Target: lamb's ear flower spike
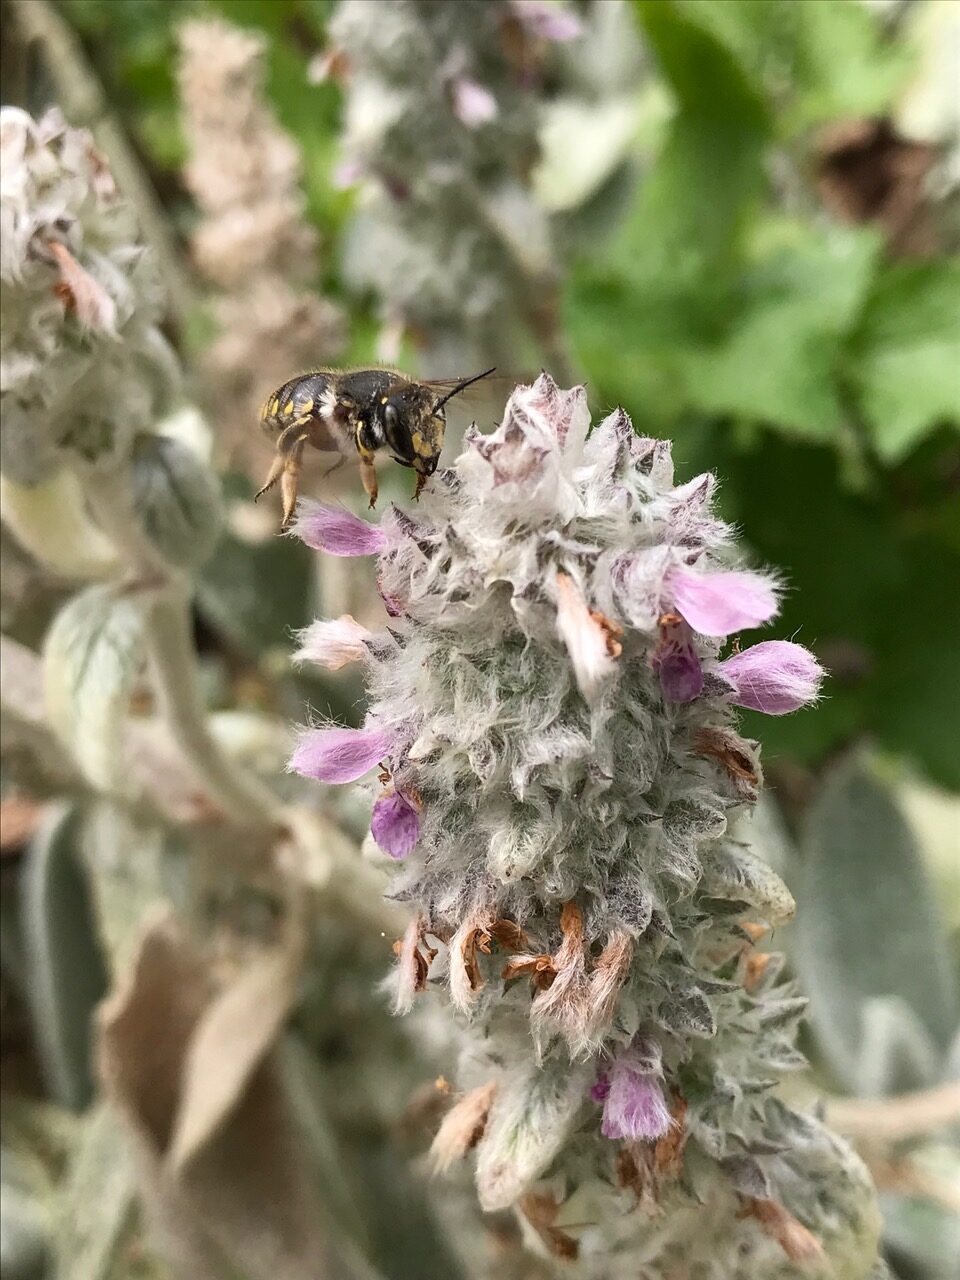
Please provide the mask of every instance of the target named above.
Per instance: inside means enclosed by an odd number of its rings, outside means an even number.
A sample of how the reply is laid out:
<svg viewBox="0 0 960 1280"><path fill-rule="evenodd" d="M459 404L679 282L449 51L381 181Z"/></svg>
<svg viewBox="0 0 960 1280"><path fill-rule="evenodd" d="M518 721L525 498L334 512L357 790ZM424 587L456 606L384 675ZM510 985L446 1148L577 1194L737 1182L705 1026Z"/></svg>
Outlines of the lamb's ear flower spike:
<svg viewBox="0 0 960 1280"><path fill-rule="evenodd" d="M614 413L590 435L584 391L561 392L546 375L513 393L500 428L469 435L463 454L426 488L414 516L391 512L376 569L378 589L389 606L391 643L365 646L371 729L314 731L302 740L296 766L323 778L357 776L381 756L389 769L373 808L372 837L398 863L396 896L417 914L395 949L394 1008L443 999L464 1029L459 1101L442 1125L432 1151L436 1168L475 1152L479 1202L488 1212L514 1206L530 1227L564 1214L564 1231L537 1230L545 1247L615 1280L646 1274L789 1280L800 1261L816 1280L868 1280L880 1224L869 1179L857 1157L815 1119L778 1101L769 1085L800 1058L793 1041L802 1006L778 981L779 966L754 952L754 941L793 910L787 886L727 829L763 785L758 748L735 731L736 703L779 714L814 697L822 674L811 654L787 641L769 641L719 661L723 636L770 620L776 609L775 579L731 565L730 531L713 513L710 477L676 488L668 444L634 437L625 413Z"/></svg>

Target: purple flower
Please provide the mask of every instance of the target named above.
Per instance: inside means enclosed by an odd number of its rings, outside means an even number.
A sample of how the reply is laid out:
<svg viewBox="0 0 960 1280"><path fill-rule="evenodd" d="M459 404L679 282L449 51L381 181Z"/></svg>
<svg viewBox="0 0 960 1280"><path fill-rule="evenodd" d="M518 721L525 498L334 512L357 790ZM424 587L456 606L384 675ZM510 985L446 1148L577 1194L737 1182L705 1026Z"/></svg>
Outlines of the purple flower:
<svg viewBox="0 0 960 1280"><path fill-rule="evenodd" d="M344 509L302 498L298 505L297 516L291 531L313 549L326 551L337 556L358 556L378 554L386 549L389 543L387 535L379 526L368 523Z"/></svg>
<svg viewBox="0 0 960 1280"><path fill-rule="evenodd" d="M670 702L684 703L694 700L701 692L705 683L699 656L694 645L689 625L677 614L664 614L659 620L660 636L653 659L653 667L658 672L664 699Z"/></svg>
<svg viewBox="0 0 960 1280"><path fill-rule="evenodd" d="M371 820L371 833L378 846L391 857L397 859L405 857L416 845L420 835L421 819L417 809L400 791L390 791L380 796L374 804Z"/></svg>
<svg viewBox="0 0 960 1280"><path fill-rule="evenodd" d="M628 1049L616 1058L609 1071L609 1085L604 1102L601 1131L606 1138L651 1141L664 1136L671 1126L671 1115L662 1091L659 1070L650 1070L651 1062L649 1058Z"/></svg>
<svg viewBox="0 0 960 1280"><path fill-rule="evenodd" d="M463 123L472 129L495 118L498 113L497 101L489 89L467 76L460 75L451 80L450 89L454 112Z"/></svg>
<svg viewBox="0 0 960 1280"><path fill-rule="evenodd" d="M740 571L721 571L709 574L703 574L675 567L666 576L664 585L676 609L695 631L705 636L724 637L742 629L760 625L774 616L778 607L776 594L771 580L759 574Z"/></svg>
<svg viewBox="0 0 960 1280"><path fill-rule="evenodd" d="M512 7L515 15L525 30L534 37L553 42L567 42L576 38L582 34L583 28L579 17L569 10L547 0L512 0Z"/></svg>
<svg viewBox="0 0 960 1280"><path fill-rule="evenodd" d="M718 671L731 685L735 691L734 701L741 706L773 715L786 714L816 700L825 673L813 655L801 645L785 641L765 641L732 656L719 664Z"/></svg>
<svg viewBox="0 0 960 1280"><path fill-rule="evenodd" d="M389 755L394 744L390 734L378 729L355 729L330 728L304 731L288 765L289 770L320 781L331 783L345 783L355 781Z"/></svg>
<svg viewBox="0 0 960 1280"><path fill-rule="evenodd" d="M598 1073L597 1078L590 1090L590 1098L599 1103L604 1102L608 1096L610 1089L610 1085L609 1072L605 1069L601 1069Z"/></svg>

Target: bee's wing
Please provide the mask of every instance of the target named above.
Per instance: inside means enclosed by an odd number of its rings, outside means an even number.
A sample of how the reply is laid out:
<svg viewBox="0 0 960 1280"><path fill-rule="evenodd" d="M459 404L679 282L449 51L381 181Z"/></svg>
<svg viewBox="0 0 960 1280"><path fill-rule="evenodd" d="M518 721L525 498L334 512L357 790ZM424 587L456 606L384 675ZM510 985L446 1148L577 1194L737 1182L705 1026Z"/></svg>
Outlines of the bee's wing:
<svg viewBox="0 0 960 1280"><path fill-rule="evenodd" d="M467 380L460 378L438 379L434 380L426 379L421 380L421 384L437 392L440 399L455 392L456 400L468 406L471 401L476 405L486 402L490 398L501 398L505 401L510 391L525 379L507 374L488 374L479 376L461 389L455 390Z"/></svg>

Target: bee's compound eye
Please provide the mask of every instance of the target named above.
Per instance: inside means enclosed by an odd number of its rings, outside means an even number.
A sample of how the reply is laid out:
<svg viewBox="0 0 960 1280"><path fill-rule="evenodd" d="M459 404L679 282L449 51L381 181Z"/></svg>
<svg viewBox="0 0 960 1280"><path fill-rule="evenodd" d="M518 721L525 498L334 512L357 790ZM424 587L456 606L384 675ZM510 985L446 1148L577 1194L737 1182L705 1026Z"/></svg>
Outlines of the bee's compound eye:
<svg viewBox="0 0 960 1280"><path fill-rule="evenodd" d="M399 417L396 409L393 404L388 403L385 409L385 424L388 431L395 431L399 424Z"/></svg>

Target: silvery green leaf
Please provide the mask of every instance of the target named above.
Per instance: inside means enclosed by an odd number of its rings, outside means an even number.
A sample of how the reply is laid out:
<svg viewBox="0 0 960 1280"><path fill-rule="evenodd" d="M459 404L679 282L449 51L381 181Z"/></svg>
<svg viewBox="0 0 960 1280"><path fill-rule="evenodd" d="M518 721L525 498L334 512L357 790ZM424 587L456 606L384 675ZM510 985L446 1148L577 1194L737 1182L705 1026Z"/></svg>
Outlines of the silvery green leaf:
<svg viewBox="0 0 960 1280"><path fill-rule="evenodd" d="M898 997L888 997L871 997L862 1004L862 1026L858 1073L858 1095L867 1097L892 1095L934 1085L940 1075L940 1056L929 1034L911 1009Z"/></svg>
<svg viewBox="0 0 960 1280"><path fill-rule="evenodd" d="M54 1244L57 1261L57 1280L107 1280L112 1274L119 1246L133 1209L135 1184L128 1150L113 1113L101 1103L85 1116L56 1221Z"/></svg>
<svg viewBox="0 0 960 1280"><path fill-rule="evenodd" d="M681 1036L692 1036L709 1039L716 1034L717 1027L715 1018L709 1003L703 993L695 988L679 997L663 1003L657 1012L656 1017L659 1024Z"/></svg>
<svg viewBox="0 0 960 1280"><path fill-rule="evenodd" d="M957 1280L960 1275L960 1216L931 1198L923 1196L898 1195L886 1193L880 1199L884 1222L884 1240L895 1261L901 1260L913 1269L908 1273L926 1280Z"/></svg>
<svg viewBox="0 0 960 1280"><path fill-rule="evenodd" d="M5 476L0 476L0 493L5 524L11 528L20 544L43 565L66 577L101 578L115 570L118 563L116 549L92 522L85 509L80 483L74 472L61 468L34 486L18 485Z"/></svg>
<svg viewBox="0 0 960 1280"><path fill-rule="evenodd" d="M87 884L77 854L82 816L77 807L56 806L52 809L29 849L22 884L22 924L24 948L30 980L27 990L41 1063L52 1095L64 1106L78 1110L88 1103L93 1091L91 1068L91 1017L108 984L100 949Z"/></svg>
<svg viewBox="0 0 960 1280"><path fill-rule="evenodd" d="M780 924L790 919L795 911L794 899L778 873L763 859L743 845L730 846L719 842L703 860L703 889L706 894L719 898L745 902L755 909L765 921L771 924Z"/></svg>
<svg viewBox="0 0 960 1280"><path fill-rule="evenodd" d="M0 1198L0 1272L5 1280L47 1280L49 1258L46 1216L40 1203L30 1195L27 1189L8 1178L9 1156L4 1150L3 1159L2 1194Z"/></svg>
<svg viewBox="0 0 960 1280"><path fill-rule="evenodd" d="M769 1199L772 1193L769 1180L759 1161L749 1156L731 1156L725 1158L720 1162L723 1169L733 1185L740 1194L761 1199Z"/></svg>
<svg viewBox="0 0 960 1280"><path fill-rule="evenodd" d="M803 844L804 864L798 884L797 963L803 984L810 997L810 1018L826 1058L849 1089L858 1090L865 1003L873 997L897 997L914 1012L939 1054L945 1054L956 1025L957 1007L955 984L945 932L929 882L911 832L889 793L861 760L851 760L829 777L810 813Z"/></svg>
<svg viewBox="0 0 960 1280"><path fill-rule="evenodd" d="M194 568L205 562L213 551L221 525L220 486L215 476L199 455L188 444L164 435L147 435L137 438L131 461L131 475L134 511L149 538L168 563L183 568Z"/></svg>
<svg viewBox="0 0 960 1280"><path fill-rule="evenodd" d="M960 1030L959 1028L954 1038L947 1056L946 1067L944 1074L945 1079L950 1080L960 1080Z"/></svg>
<svg viewBox="0 0 960 1280"><path fill-rule="evenodd" d="M122 748L122 731L133 683L142 661L144 642L144 605L142 596L113 585L90 587L75 597L60 611L47 636L44 654L44 671L48 712L53 726L72 751L84 774L95 787L114 792L125 792L130 786Z"/></svg>
<svg viewBox="0 0 960 1280"><path fill-rule="evenodd" d="M504 1082L491 1110L485 1134L478 1149L476 1176L481 1206L488 1212L509 1207L527 1187L543 1174L563 1145L584 1100L589 1074L584 1068L549 1064L540 1069L534 1066L512 1072Z"/></svg>

